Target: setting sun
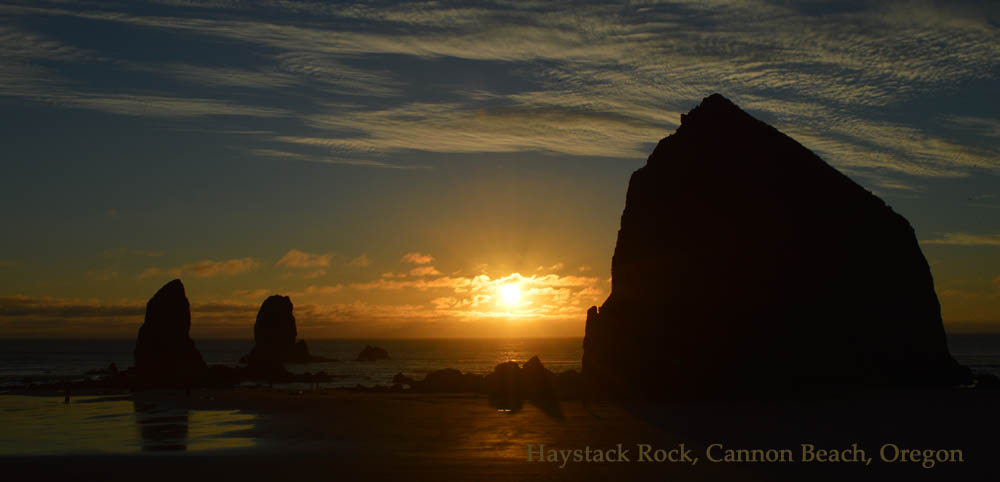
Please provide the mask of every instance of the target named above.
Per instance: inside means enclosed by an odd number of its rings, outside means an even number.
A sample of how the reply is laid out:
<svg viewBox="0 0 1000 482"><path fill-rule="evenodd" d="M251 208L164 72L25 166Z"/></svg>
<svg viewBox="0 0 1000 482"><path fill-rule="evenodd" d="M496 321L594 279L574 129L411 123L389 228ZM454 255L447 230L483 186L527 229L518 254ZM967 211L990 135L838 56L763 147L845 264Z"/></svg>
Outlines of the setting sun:
<svg viewBox="0 0 1000 482"><path fill-rule="evenodd" d="M513 306L517 304L521 297L521 292L520 287L516 284L510 283L512 284L505 284L499 288L500 296L504 303L510 306Z"/></svg>

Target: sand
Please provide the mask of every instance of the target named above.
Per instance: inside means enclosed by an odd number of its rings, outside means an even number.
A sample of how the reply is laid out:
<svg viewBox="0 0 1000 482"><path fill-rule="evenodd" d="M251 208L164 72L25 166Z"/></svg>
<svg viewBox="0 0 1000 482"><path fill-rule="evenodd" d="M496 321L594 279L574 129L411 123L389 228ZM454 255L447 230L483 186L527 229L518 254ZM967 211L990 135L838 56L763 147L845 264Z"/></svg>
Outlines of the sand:
<svg viewBox="0 0 1000 482"><path fill-rule="evenodd" d="M258 443L250 448L194 452L0 457L4 473L17 473L35 480L345 480L482 481L505 480L978 480L995 470L998 392L982 390L903 390L857 393L775 402L632 404L565 402L543 405L527 402L519 409L507 411L478 396L355 392L339 390L296 391L264 389L195 390L188 399L182 391L147 392L133 395L134 399L197 410L238 410L258 416L250 434ZM963 461L937 463L925 469L920 462L887 462L878 457L881 448L890 443L899 448L959 451ZM621 446L630 461L587 461L549 462L528 461L529 449L537 454L542 443L548 449L579 450L582 457ZM712 444L713 457L723 457L725 449L773 449L772 456L784 448L793 453L794 462L711 462L705 450ZM818 449L850 449L854 443L873 459L869 466L861 462L802 462L802 444L812 444ZM648 444L651 458L657 449L680 458L682 442L687 454L698 462L638 461L641 444Z"/></svg>

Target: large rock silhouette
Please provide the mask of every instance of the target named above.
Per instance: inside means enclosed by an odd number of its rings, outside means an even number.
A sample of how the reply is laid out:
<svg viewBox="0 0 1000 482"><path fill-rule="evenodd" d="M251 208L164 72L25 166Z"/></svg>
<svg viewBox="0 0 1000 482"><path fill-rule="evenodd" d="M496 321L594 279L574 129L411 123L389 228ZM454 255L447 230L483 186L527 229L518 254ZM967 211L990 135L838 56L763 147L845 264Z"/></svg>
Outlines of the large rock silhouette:
<svg viewBox="0 0 1000 482"><path fill-rule="evenodd" d="M135 367L139 378L144 385L180 386L195 383L205 373L206 365L200 353L189 336L191 322L190 307L183 285L179 279L174 279L159 289L147 304L144 322L140 327L134 351Z"/></svg>
<svg viewBox="0 0 1000 482"><path fill-rule="evenodd" d="M644 166L631 175L612 265L612 292L603 305L588 311L582 370L589 384L602 392L644 397L685 396L793 388L804 383L893 384L953 384L963 382L969 375L949 354L930 270L908 222L873 194L846 177L796 141L751 116L716 93L682 118L678 131L660 141Z"/></svg>
<svg viewBox="0 0 1000 482"><path fill-rule="evenodd" d="M250 353L241 360L254 368L283 372L282 364L286 362L301 363L316 361L333 361L325 358L310 355L305 340L296 341L297 331L292 302L288 296L273 295L267 298L262 304L258 312L254 327L254 336L255 344Z"/></svg>

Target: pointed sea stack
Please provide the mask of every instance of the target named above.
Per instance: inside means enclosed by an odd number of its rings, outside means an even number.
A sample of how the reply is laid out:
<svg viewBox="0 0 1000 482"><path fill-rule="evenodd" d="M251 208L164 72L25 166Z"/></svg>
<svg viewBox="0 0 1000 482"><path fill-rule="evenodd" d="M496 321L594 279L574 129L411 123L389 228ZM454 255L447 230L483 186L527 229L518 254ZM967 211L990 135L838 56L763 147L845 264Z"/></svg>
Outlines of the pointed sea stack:
<svg viewBox="0 0 1000 482"><path fill-rule="evenodd" d="M255 344L250 353L240 360L253 368L276 369L285 362L300 363L315 361L333 361L322 357L315 357L310 355L305 340L296 341L297 331L292 302L288 296L273 295L267 298L260 307L254 326L254 338ZM284 372L283 367L278 371Z"/></svg>
<svg viewBox="0 0 1000 482"><path fill-rule="evenodd" d="M909 223L881 200L792 139L746 113L716 93L681 118L681 127L657 144L646 165L632 174L612 263L612 292L603 305L588 311L582 368L589 385L601 393L638 397L738 396L788 390L804 384L949 385L966 382L969 373L950 356L930 270Z"/></svg>
<svg viewBox="0 0 1000 482"><path fill-rule="evenodd" d="M191 322L190 307L183 285L178 278L161 287L147 304L144 322L139 330L134 352L135 365L138 377L143 385L174 386L190 385L205 373L206 365L200 353L189 336Z"/></svg>

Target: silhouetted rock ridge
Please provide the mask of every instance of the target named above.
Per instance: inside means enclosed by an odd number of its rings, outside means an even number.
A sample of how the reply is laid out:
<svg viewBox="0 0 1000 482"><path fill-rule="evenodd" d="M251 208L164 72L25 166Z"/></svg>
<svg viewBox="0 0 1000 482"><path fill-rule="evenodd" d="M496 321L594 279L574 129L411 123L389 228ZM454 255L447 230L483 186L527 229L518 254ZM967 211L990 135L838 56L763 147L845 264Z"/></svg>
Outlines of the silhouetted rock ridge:
<svg viewBox="0 0 1000 482"><path fill-rule="evenodd" d="M677 131L659 142L644 166L632 174L612 262L612 293L601 307L588 310L582 371L590 384L605 392L638 396L691 395L791 388L803 383L898 384L952 384L964 382L969 373L949 355L931 272L908 222L876 196L848 178L794 140L743 111L723 96L714 93L682 118Z"/></svg>
<svg viewBox="0 0 1000 482"><path fill-rule="evenodd" d="M435 371L426 375L423 380L417 381L400 373L393 377L393 384L397 386L408 385L416 392L439 393L447 392L456 393L486 393L491 399L511 402L516 400L565 399L579 398L581 391L581 382L579 373L573 370L557 373L553 372L544 366L537 355L521 366L515 361L506 361L495 366L493 372L485 375L472 373L463 373L458 370L450 368Z"/></svg>

